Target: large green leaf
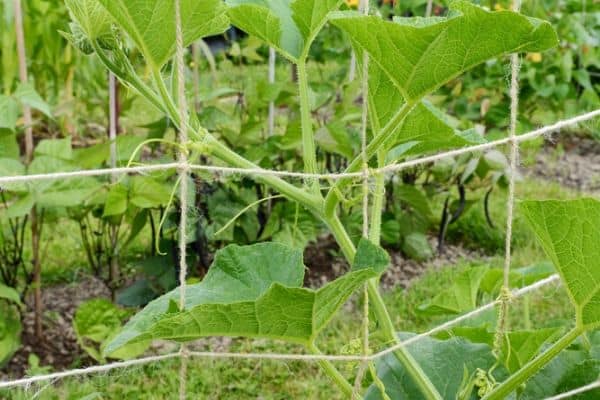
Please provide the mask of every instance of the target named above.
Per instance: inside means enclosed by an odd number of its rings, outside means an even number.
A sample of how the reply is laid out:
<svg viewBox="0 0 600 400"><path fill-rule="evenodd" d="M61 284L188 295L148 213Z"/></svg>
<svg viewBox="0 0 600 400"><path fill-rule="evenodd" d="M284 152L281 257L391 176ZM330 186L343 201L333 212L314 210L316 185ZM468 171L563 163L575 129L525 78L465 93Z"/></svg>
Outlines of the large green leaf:
<svg viewBox="0 0 600 400"><path fill-rule="evenodd" d="M486 60L506 53L544 50L557 45L557 37L550 24L509 11L488 12L465 1L453 1L450 7L450 15L446 18L400 18L395 22L390 22L374 16L367 17L352 13L336 13L332 18L331 22L349 34L355 46L368 52L372 62L376 63L388 76L406 101L416 101L466 70Z"/></svg>
<svg viewBox="0 0 600 400"><path fill-rule="evenodd" d="M544 329L515 331L507 333L501 349L501 353L500 360L510 373L514 373L537 355L546 342L552 338L560 330L555 328L546 328ZM456 336L464 338L474 343L480 343L487 344L491 347L493 346L495 337L495 332L488 330L487 326L479 327L455 327L448 331L438 334L437 337L443 339Z"/></svg>
<svg viewBox="0 0 600 400"><path fill-rule="evenodd" d="M175 50L175 15L174 0L97 0L110 13L117 23L130 37L142 52L148 63L157 68L163 66L171 57ZM226 8L221 0L181 0L182 24L184 44L186 46L203 37L221 33L229 27L228 19L225 14Z"/></svg>
<svg viewBox="0 0 600 400"><path fill-rule="evenodd" d="M521 207L548 256L554 264L559 273L576 310L577 325L586 329L593 329L600 325L600 202L594 199L579 199L564 201L531 201L523 202Z"/></svg>
<svg viewBox="0 0 600 400"><path fill-rule="evenodd" d="M276 49L286 57L295 62L307 54L312 41L326 21L330 12L337 9L343 0L225 0L230 7L228 13L232 22L236 26L250 34L258 37Z"/></svg>
<svg viewBox="0 0 600 400"><path fill-rule="evenodd" d="M304 269L301 252L279 244L267 243L251 246L242 247L235 245L231 245L217 252L213 263L208 273L202 282L186 287L186 310L200 304L223 304L235 302L253 300L257 298L268 289L268 282L279 283L288 286L300 286L303 281ZM149 330L154 323L164 317L169 310L171 301L179 301L179 289L176 289L147 305L143 310L130 320L121 333L109 347L109 351L121 346Z"/></svg>
<svg viewBox="0 0 600 400"><path fill-rule="evenodd" d="M572 349L570 348L563 351L535 375L529 379L519 396L519 400L535 400L547 398L593 382L597 379L600 372L599 359L591 357L588 351L576 348ZM599 390L593 390L573 398L594 400L599 398Z"/></svg>
<svg viewBox="0 0 600 400"><path fill-rule="evenodd" d="M472 343L461 338L452 338L448 340L440 340L429 338L425 338L407 346L407 350L415 359L440 393L443 399L455 399L463 381L466 372L470 375L478 369L487 370L496 362L489 345L484 344ZM376 364L378 375L385 385L387 395L393 400L410 399L422 399L423 397L419 389L406 370L393 354L389 354L378 360ZM379 390L374 383L369 389L365 397L366 400L383 399ZM497 376L503 375L504 371L501 367L496 370ZM408 338L414 334L400 334L403 339Z"/></svg>
<svg viewBox="0 0 600 400"><path fill-rule="evenodd" d="M201 283L188 287L186 291L186 310L178 313L176 304L179 294L179 288L152 302L129 322L124 329L106 349L110 352L128 343L143 342L151 339L190 340L205 336L236 336L274 338L302 344L310 343L357 287L377 274L371 269L352 272L315 291L300 287L303 281L304 271L301 251L276 243L264 243L243 247L232 245L218 252L208 274Z"/></svg>

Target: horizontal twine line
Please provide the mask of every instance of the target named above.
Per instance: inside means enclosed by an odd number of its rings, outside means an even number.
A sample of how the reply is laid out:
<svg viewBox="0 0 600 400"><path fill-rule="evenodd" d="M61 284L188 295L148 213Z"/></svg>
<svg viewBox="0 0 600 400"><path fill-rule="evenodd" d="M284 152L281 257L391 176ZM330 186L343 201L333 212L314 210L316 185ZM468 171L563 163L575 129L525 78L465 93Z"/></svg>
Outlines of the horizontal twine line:
<svg viewBox="0 0 600 400"><path fill-rule="evenodd" d="M558 131L565 127L577 124L600 116L600 109L568 119L563 120L551 125L537 129L515 137L508 137L490 142L461 148L386 166L353 173L335 173L315 174L299 172L270 170L261 168L240 168L190 164L183 162L127 167L73 171L41 174L6 176L0 178L0 185L33 181L120 174L149 172L174 169L201 171L223 174L238 174L250 176L273 176L304 179L335 180L354 178L363 178L367 175L372 176L397 172L404 169L440 160L446 158L489 149L513 142L522 142L532 140L538 137Z"/></svg>
<svg viewBox="0 0 600 400"><path fill-rule="evenodd" d="M415 336L394 346L369 356L359 355L338 355L304 354L262 353L205 352L188 351L186 356L200 358L225 359L227 358L240 359L278 360L283 361L321 361L344 362L355 362L374 361L402 347L416 342L424 338L444 330L494 307L500 302L496 300L466 314L460 316L426 332ZM181 351L164 355L153 356L127 361L118 362L102 365L36 376L10 381L0 382L0 389L12 387L29 385L33 383L50 380L56 380L68 377L80 376L109 371L115 369L120 369L138 365L142 365L163 360L181 357ZM541 288L559 280L557 273L543 280L517 290L513 291L513 297L518 297Z"/></svg>
<svg viewBox="0 0 600 400"><path fill-rule="evenodd" d="M587 392L600 387L600 379L594 382L566 392L560 394L555 396L545 398L544 400L558 400L562 399L571 398L576 395Z"/></svg>

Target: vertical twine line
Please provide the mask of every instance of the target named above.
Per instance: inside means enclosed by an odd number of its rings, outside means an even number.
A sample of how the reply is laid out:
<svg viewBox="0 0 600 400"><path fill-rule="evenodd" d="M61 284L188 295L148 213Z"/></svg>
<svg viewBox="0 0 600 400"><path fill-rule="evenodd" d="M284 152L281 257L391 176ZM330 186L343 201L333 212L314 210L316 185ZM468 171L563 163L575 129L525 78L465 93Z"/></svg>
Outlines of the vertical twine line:
<svg viewBox="0 0 600 400"><path fill-rule="evenodd" d="M519 81L520 61L518 53L512 53L510 60L511 71L510 96L510 122L509 126L510 150L509 158L510 170L507 204L506 231L505 242L505 253L503 273L503 284L500 295L500 306L498 314L498 320L493 349L494 354L498 359L501 353L504 339L506 334L508 322L509 304L511 300L510 283L510 274L512 251L512 237L514 213L516 175L517 171L519 151L519 146L516 134L519 100ZM511 9L516 12L520 12L521 0L513 0Z"/></svg>
<svg viewBox="0 0 600 400"><path fill-rule="evenodd" d="M274 84L276 79L276 57L277 57L275 49L272 47L269 48L268 81L270 84ZM269 101L268 120L268 137L274 136L275 122L275 106L274 101Z"/></svg>
<svg viewBox="0 0 600 400"><path fill-rule="evenodd" d="M181 184L180 189L180 210L181 208L179 234L179 272L180 292L179 305L181 310L185 309L187 269L187 217L189 205L187 196L188 194L188 183L189 171L188 158L184 151L179 150L179 160L182 166L179 172ZM185 146L188 140L187 133L188 119L188 108L185 93L185 79L184 48L181 15L181 4L180 0L175 0L176 52L177 82L178 88L177 92L180 124L179 135L180 142ZM179 396L180 400L185 400L187 396L186 390L187 368L189 354L187 349L183 343L180 349Z"/></svg>
<svg viewBox="0 0 600 400"><path fill-rule="evenodd" d="M362 79L361 85L362 99L361 132L361 150L363 178L362 187L363 194L362 203L362 234L364 238L368 238L369 234L369 175L367 149L368 106L368 97L369 93L368 88L368 69L369 59L367 51L363 52ZM363 356L368 357L370 352L369 347L369 307L368 288L366 282L363 291L363 309L362 334L362 350ZM366 360L360 364L354 383L354 397L361 398L360 391L365 372L370 362ZM369 0L361 0L359 6L359 11L364 15L369 15Z"/></svg>

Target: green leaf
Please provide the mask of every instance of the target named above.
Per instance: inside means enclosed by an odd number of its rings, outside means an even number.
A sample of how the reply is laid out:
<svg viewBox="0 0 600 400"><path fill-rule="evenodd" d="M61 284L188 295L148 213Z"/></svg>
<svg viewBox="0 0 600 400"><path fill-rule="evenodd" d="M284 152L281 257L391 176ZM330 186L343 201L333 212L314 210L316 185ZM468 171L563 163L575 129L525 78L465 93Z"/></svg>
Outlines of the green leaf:
<svg viewBox="0 0 600 400"><path fill-rule="evenodd" d="M43 155L55 158L62 160L71 160L73 156L71 141L71 136L63 139L45 139L39 142L35 149L34 153L36 156Z"/></svg>
<svg viewBox="0 0 600 400"><path fill-rule="evenodd" d="M401 249L408 257L414 260L420 261L424 261L429 259L433 257L434 252L430 244L426 235L420 232L412 232L405 236L402 244Z"/></svg>
<svg viewBox="0 0 600 400"><path fill-rule="evenodd" d="M231 245L217 252L211 268L202 282L187 287L186 294L186 310L200 304L224 304L233 302L254 300L267 290L270 283L278 283L288 286L299 286L303 283L304 269L301 251L292 249L279 244L266 243L243 247ZM108 348L109 352L146 332L167 313L170 301L179 301L179 289L176 289L150 303L139 313L130 320L121 333Z"/></svg>
<svg viewBox="0 0 600 400"><path fill-rule="evenodd" d="M26 169L24 165L17 159L7 158L0 158L0 176L20 176L26 174ZM10 184L3 184L2 187L4 190L17 191L26 191L27 187L25 183L14 183Z"/></svg>
<svg viewBox="0 0 600 400"><path fill-rule="evenodd" d="M198 305L187 311L176 313L160 320L146 333L142 335L136 340L163 339L185 341L207 336L236 336L278 339L306 345L312 342L350 295L368 279L377 276L371 268L346 274L316 291L297 287L287 287L277 283L272 284L269 289L254 301L237 302L225 304L206 304Z"/></svg>
<svg viewBox="0 0 600 400"><path fill-rule="evenodd" d="M85 302L79 306L75 314L73 322L73 326L79 345L91 356L100 362L104 362L101 351L108 341L115 335L122 325L122 321L129 313L117 307L111 302L105 299L94 299ZM147 343L140 343L124 347L117 352L109 354L110 358L127 359L134 358L142 353L147 347Z"/></svg>
<svg viewBox="0 0 600 400"><path fill-rule="evenodd" d="M10 360L13 355L19 348L21 344L20 340L22 328L19 314L13 306L0 301L0 367L2 367Z"/></svg>
<svg viewBox="0 0 600 400"><path fill-rule="evenodd" d="M127 211L128 197L129 190L126 186L120 183L118 183L112 186L111 186L108 192L104 206L103 217L106 217L124 214Z"/></svg>
<svg viewBox="0 0 600 400"><path fill-rule="evenodd" d="M135 176L131 179L130 196L130 202L134 205L141 208L155 208L167 205L171 195L172 187L153 178L145 176Z"/></svg>
<svg viewBox="0 0 600 400"><path fill-rule="evenodd" d="M431 380L440 393L443 399L456 399L466 370L469 376L478 369L487 370L496 362L489 345L472 343L460 338L454 338L447 340L440 340L429 338L425 338L407 346L407 350ZM393 354L389 354L376 361L377 374L384 384L386 389L386 394L392 399L423 399L421 392L406 370ZM366 393L365 400L374 400L382 398L378 388L373 384ZM500 366L494 374L499 377L505 373ZM410 338L414 334L400 334L403 340Z"/></svg>
<svg viewBox="0 0 600 400"><path fill-rule="evenodd" d="M20 83L15 92L13 96L26 105L41 112L52 119L52 113L50 107L42 98L36 91L34 87L29 83Z"/></svg>
<svg viewBox="0 0 600 400"><path fill-rule="evenodd" d="M8 300L10 302L20 305L22 304L21 301L19 294L16 290L0 283L0 299Z"/></svg>
<svg viewBox="0 0 600 400"><path fill-rule="evenodd" d="M551 262L546 261L525 267L511 269L509 276L510 288L521 288L529 285L548 277L557 271L554 267ZM480 288L481 291L489 294L496 295L498 294L503 283L503 277L504 273L502 268L491 268L485 275L481 283Z"/></svg>
<svg viewBox="0 0 600 400"><path fill-rule="evenodd" d="M590 372L595 373L595 377L586 383L590 383L596 379L600 371L596 370L588 364L590 355L585 351L570 349L565 349L555 358L535 375L527 381L526 385L519 397L520 400L535 400L547 398L568 390L564 390L565 383L576 384L576 386L572 386L568 389L574 389L575 387L584 386L581 384L577 385L577 376L582 377ZM593 390L590 397L583 397L591 400L596 398ZM583 370L582 367L589 367Z"/></svg>
<svg viewBox="0 0 600 400"><path fill-rule="evenodd" d="M326 22L330 12L337 9L343 1L339 0L226 0L229 7L228 13L233 24L251 35L257 36L293 62L297 62L308 54L308 50L314 38Z"/></svg>
<svg viewBox="0 0 600 400"><path fill-rule="evenodd" d="M529 201L521 203L521 208L548 256L553 262L561 277L576 311L577 325L585 329L593 329L600 326L600 245L600 202L594 199L578 199L565 201Z"/></svg>
<svg viewBox="0 0 600 400"><path fill-rule="evenodd" d="M542 51L555 46L557 42L557 36L550 24L509 11L489 12L466 1L453 1L450 6L450 16L446 18L425 19L400 18L395 22L390 22L375 16L364 17L354 13L336 13L330 21L351 36L354 46L367 51L372 62L377 64L389 77L406 101L416 101L468 69L488 59L512 52Z"/></svg>
<svg viewBox="0 0 600 400"><path fill-rule="evenodd" d="M120 27L126 32L143 54L147 62L155 68L161 68L171 57L175 51L175 9L173 0L98 0L112 16ZM203 37L223 33L229 26L228 20L225 14L226 8L221 0L181 0L181 10L184 47Z"/></svg>
<svg viewBox="0 0 600 400"><path fill-rule="evenodd" d="M551 328L546 328L533 331L525 331L511 332L507 334L508 338L508 344L505 340L502 350L503 354L502 360L506 368L511 374L516 372L538 354L543 345L557 333L559 329Z"/></svg>
<svg viewBox="0 0 600 400"><path fill-rule="evenodd" d="M414 144L403 153L403 156L419 154L436 151L467 146L484 142L483 139L475 141L469 139L463 135L457 130L451 126L445 115L428 102L424 101L416 106L407 116L394 132L394 138L393 145L398 146L403 146L410 142ZM388 162L394 161L398 158L393 157L393 149L391 155L388 155Z"/></svg>
<svg viewBox="0 0 600 400"><path fill-rule="evenodd" d="M381 247L364 238L361 238L357 247L357 251L353 262L352 269L354 271L365 269L372 269L379 273L385 272L390 263L390 258L388 253Z"/></svg>
<svg viewBox="0 0 600 400"><path fill-rule="evenodd" d="M83 38L80 36L85 35L91 41L97 40L102 41L110 40L112 36L112 30L111 28L112 20L102 5L96 0L65 0L65 3L70 13L72 19L76 21L77 25L71 27L71 33L76 44L81 42ZM82 47L78 45L77 47Z"/></svg>
<svg viewBox="0 0 600 400"><path fill-rule="evenodd" d="M277 243L263 243L243 247L231 245L218 252L208 274L202 282L188 287L186 291L186 311L169 313L169 303L178 300L179 288L152 302L129 322L125 328L107 348L109 352L125 344L157 338L184 341L207 336L234 336L275 338L302 344L310 343L357 287L377 274L371 269L352 272L315 291L300 287L303 281L304 271L302 252Z"/></svg>
<svg viewBox="0 0 600 400"><path fill-rule="evenodd" d="M0 128L0 158L19 159L20 154L19 147L17 142L16 135L10 131L6 130L10 133L6 134L1 133L2 128Z"/></svg>
<svg viewBox="0 0 600 400"><path fill-rule="evenodd" d="M488 269L486 266L477 267L471 268L457 276L451 286L437 295L431 300L423 304L419 307L419 311L428 314L459 314L475 309L477 304L477 294L482 280Z"/></svg>
<svg viewBox="0 0 600 400"><path fill-rule="evenodd" d="M23 217L29 214L31 210L35 203L34 196L27 194L26 196L18 198L18 199L10 204L4 215L8 218L18 218Z"/></svg>
<svg viewBox="0 0 600 400"><path fill-rule="evenodd" d="M82 177L78 178L74 178L64 181L58 181L36 196L36 203L41 207L53 208L70 207L80 207L98 191L104 186L99 181L90 177Z"/></svg>
<svg viewBox="0 0 600 400"><path fill-rule="evenodd" d="M0 128L4 128L9 130L14 131L17 121L19 114L19 104L15 101L13 97L8 96L4 95L0 95Z"/></svg>
<svg viewBox="0 0 600 400"><path fill-rule="evenodd" d="M110 143L100 143L89 147L74 149L73 152L73 162L75 164L83 169L99 168L110 158Z"/></svg>
<svg viewBox="0 0 600 400"><path fill-rule="evenodd" d="M501 349L501 354L500 359L505 367L511 374L517 371L540 352L543 346L560 331L556 328L548 328L544 329L516 331L507 333L506 338ZM494 342L495 333L488 330L487 326L479 327L455 327L436 336L441 339L445 339L457 336L464 338L474 343L479 343L486 344L492 347Z"/></svg>

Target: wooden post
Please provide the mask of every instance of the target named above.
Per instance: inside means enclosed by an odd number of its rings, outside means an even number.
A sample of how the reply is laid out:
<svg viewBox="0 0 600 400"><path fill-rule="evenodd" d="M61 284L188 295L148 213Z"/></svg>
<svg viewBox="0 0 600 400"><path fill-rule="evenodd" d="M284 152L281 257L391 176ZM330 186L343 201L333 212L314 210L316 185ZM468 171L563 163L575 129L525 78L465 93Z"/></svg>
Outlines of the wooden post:
<svg viewBox="0 0 600 400"><path fill-rule="evenodd" d="M42 320L43 306L41 292L41 266L39 257L40 249L40 234L41 228L38 218L37 208L34 206L30 213L30 219L32 239L32 259L33 275L34 297L34 329L36 337L41 340L43 336ZM22 9L20 0L14 0L14 11L17 51L20 81L24 84L28 83L27 68L27 61L25 47L25 37L24 33ZM33 158L34 143L32 126L33 124L31 109L28 105L23 105L23 116L25 128L25 160L26 164L30 164Z"/></svg>
<svg viewBox="0 0 600 400"><path fill-rule="evenodd" d="M119 107L118 98L118 82L114 74L109 72L108 84L109 86L109 129L110 151L110 168L117 168L117 145L116 140L118 132ZM110 228L111 254L109 269L109 284L112 300L116 301L116 291L119 278L119 265L118 260L119 256L118 241L119 227L111 224ZM111 182L115 183L119 177L114 173L111 177Z"/></svg>

